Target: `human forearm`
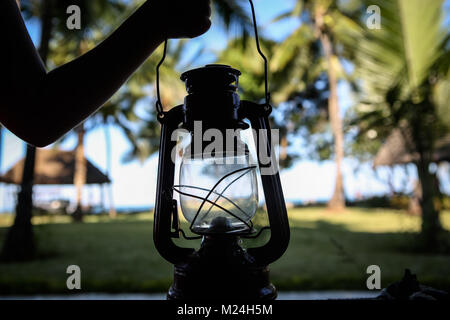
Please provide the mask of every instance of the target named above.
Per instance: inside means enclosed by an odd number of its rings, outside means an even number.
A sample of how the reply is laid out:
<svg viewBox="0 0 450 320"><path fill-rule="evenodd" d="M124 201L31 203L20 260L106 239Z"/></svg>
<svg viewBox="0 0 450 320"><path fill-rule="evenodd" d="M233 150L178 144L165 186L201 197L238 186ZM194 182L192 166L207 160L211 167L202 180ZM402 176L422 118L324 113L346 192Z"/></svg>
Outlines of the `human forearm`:
<svg viewBox="0 0 450 320"><path fill-rule="evenodd" d="M123 84L133 73L161 43L164 39L164 31L157 28L157 12L150 13L145 11L151 11L151 5L146 3L140 8L112 34L95 48L76 59L48 73L41 85L34 103L36 109L40 110L41 121L52 127L42 138L38 145L46 145L78 124L104 104ZM156 16L150 20L149 16Z"/></svg>
<svg viewBox="0 0 450 320"><path fill-rule="evenodd" d="M161 43L166 38L179 38L194 37L205 32L210 26L209 17L210 13L209 0L197 0L193 2L182 0L150 0L144 4L113 33L98 46L76 59L46 74L42 63L33 46L16 6L12 6L10 0L0 3L0 22L6 25L2 29L12 31L6 34L7 45L6 58L0 59L1 64L6 67L6 77L0 78L7 82L0 90L5 99L0 104L0 121L9 129L25 141L38 146L44 146L54 141L86 118L104 104Z"/></svg>

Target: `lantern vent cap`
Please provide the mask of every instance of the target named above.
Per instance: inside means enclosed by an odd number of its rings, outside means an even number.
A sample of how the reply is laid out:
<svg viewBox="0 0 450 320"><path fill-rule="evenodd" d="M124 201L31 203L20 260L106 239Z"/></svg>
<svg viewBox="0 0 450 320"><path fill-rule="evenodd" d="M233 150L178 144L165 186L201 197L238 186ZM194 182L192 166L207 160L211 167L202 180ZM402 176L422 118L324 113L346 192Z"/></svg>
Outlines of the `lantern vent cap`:
<svg viewBox="0 0 450 320"><path fill-rule="evenodd" d="M186 72L181 75L181 80L185 82L188 93L192 93L196 91L227 90L236 91L238 83L239 77L242 73L240 71L231 67L232 66L217 64L211 64L204 67L191 70Z"/></svg>

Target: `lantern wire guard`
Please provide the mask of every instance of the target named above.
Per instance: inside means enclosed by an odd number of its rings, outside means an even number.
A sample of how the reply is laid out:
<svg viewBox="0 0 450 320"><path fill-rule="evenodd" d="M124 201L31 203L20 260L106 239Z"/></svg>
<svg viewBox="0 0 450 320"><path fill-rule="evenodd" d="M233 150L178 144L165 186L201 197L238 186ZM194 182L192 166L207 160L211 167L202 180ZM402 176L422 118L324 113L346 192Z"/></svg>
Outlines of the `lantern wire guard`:
<svg viewBox="0 0 450 320"><path fill-rule="evenodd" d="M193 220L190 225L191 232L196 233L193 227L205 203L211 204L204 217L206 217L214 206L220 209L241 222L248 227L244 230L240 230L240 232L244 238L257 238L261 233L263 231L271 227L264 227L254 236L249 236L249 234L254 233L253 224L251 220L247 222L241 218L217 203L217 202L221 197L231 204L246 216L251 216L230 199L223 195L227 189L231 187L234 183L253 170L256 170L257 166L250 166L248 167L238 169L227 174L217 181L217 182L211 189L207 189L190 185L174 185L173 190L179 194L198 199L202 201ZM237 174L240 173L240 175L228 184L220 193L215 190L223 180ZM202 197L186 192L181 191L180 188L196 189L204 191L208 191L207 197ZM186 240L193 239L199 239L203 236L195 237L188 237L181 228L176 231L180 232ZM212 201L208 199L212 194L217 195L216 199Z"/></svg>
<svg viewBox="0 0 450 320"><path fill-rule="evenodd" d="M256 166L249 166L251 167L242 168L231 172L227 174L217 181L217 183L210 189L200 188L195 186L189 185L174 185L173 190L180 194L202 200L202 202L197 210L197 212L190 226L190 230L194 232L193 227L206 201L211 205L208 210L204 216L207 216L213 207L215 206L222 210L233 217L237 219L243 223L247 226L247 232L251 232L253 225L250 220L250 224L241 218L225 208L217 204L217 201L222 198L229 202L241 212L246 216L250 216L246 212L230 199L224 196L223 195L228 188L235 182L248 173L252 170L256 169ZM215 191L222 181L229 177L241 172L246 171L241 174L224 188L221 193ZM188 188L197 189L205 191L209 191L206 197L200 197L196 195L190 193L182 192L176 188ZM214 193L218 196L214 201L209 200L210 195Z"/></svg>

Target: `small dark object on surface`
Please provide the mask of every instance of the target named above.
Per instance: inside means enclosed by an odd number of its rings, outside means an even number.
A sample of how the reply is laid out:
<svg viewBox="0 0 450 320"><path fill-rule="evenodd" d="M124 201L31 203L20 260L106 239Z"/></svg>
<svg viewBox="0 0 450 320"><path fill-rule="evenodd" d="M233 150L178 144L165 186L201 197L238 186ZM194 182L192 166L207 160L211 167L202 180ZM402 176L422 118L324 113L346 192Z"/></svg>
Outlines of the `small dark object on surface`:
<svg viewBox="0 0 450 320"><path fill-rule="evenodd" d="M381 294L376 299L383 300L439 300L450 301L450 297L449 293L426 286L420 284L415 274L412 274L409 269L405 269L405 273L403 279L395 283L391 284L386 288L382 290Z"/></svg>

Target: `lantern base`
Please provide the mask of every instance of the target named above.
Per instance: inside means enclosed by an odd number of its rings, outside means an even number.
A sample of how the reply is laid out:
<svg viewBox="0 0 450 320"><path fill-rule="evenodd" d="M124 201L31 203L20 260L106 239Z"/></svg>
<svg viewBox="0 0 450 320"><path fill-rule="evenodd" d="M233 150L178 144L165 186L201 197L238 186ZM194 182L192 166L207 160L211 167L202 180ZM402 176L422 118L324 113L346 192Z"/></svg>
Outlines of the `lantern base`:
<svg viewBox="0 0 450 320"><path fill-rule="evenodd" d="M276 299L277 295L276 288L269 282L269 271L267 266L256 266L253 259L239 244L239 238L234 236L206 236L203 240L201 248L189 257L188 261L174 266L174 282L167 295L168 300L204 300L212 301L235 300L251 300L268 301Z"/></svg>

